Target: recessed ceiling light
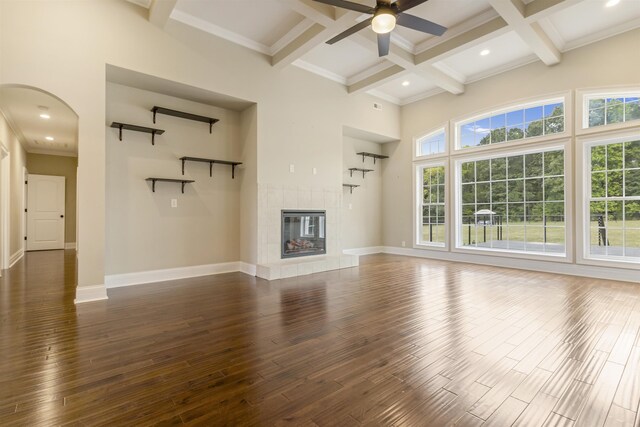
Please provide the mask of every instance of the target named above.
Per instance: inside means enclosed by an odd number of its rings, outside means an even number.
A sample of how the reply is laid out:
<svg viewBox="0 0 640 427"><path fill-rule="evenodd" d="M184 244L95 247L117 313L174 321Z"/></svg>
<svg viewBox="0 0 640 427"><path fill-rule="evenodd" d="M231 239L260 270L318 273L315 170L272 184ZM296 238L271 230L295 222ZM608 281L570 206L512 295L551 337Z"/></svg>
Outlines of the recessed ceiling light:
<svg viewBox="0 0 640 427"><path fill-rule="evenodd" d="M485 56L489 54L490 52L490 50L489 49L485 49L480 52L481 57L482 56Z"/></svg>
<svg viewBox="0 0 640 427"><path fill-rule="evenodd" d="M40 118L45 119L50 119L50 115L46 113L41 113L39 116Z"/></svg>
<svg viewBox="0 0 640 427"><path fill-rule="evenodd" d="M616 5L621 1L619 0L610 0L604 5L607 7L611 7Z"/></svg>
<svg viewBox="0 0 640 427"><path fill-rule="evenodd" d="M410 81L406 80L402 82L402 86L406 86L405 87L410 85Z"/></svg>
<svg viewBox="0 0 640 427"><path fill-rule="evenodd" d="M50 136L46 136L45 139L48 141L54 141L54 138Z"/></svg>

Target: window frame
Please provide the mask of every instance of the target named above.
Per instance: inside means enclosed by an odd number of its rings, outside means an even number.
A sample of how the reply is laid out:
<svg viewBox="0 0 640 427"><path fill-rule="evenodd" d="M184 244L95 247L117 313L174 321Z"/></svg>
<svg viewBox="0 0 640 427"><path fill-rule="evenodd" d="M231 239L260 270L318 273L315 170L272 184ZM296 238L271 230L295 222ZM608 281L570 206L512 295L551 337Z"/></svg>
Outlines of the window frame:
<svg viewBox="0 0 640 427"><path fill-rule="evenodd" d="M575 136L587 135L606 132L623 130L640 126L640 120L634 120L626 122L617 123L591 127L588 126L588 114L589 110L588 105L589 100L596 98L609 98L621 96L632 96L636 95L640 98L640 86L615 86L617 87L581 89L576 90Z"/></svg>
<svg viewBox="0 0 640 427"><path fill-rule="evenodd" d="M510 147L517 149L522 146L533 144L539 144L555 140L566 138L571 136L573 112L572 105L572 98L570 90L531 98L523 99L500 105L471 114L460 116L451 120L452 148L452 155L482 152L488 150L496 150L505 147ZM504 142L480 146L462 148L461 143L460 132L461 126L472 121L511 111L549 104L554 102L563 102L564 106L564 131L557 133L521 139L510 142Z"/></svg>
<svg viewBox="0 0 640 427"><path fill-rule="evenodd" d="M451 227L453 245L451 251L457 253L490 256L494 254L505 257L566 263L571 263L574 258L573 228L574 226L573 205L574 196L572 192L573 184L572 167L573 163L572 138L556 138L555 140L537 144L533 147L514 147L514 145L500 145L500 148L481 153L475 152L464 153L464 155L457 155L451 159L454 178L452 192L454 198L453 209L453 218L454 223ZM556 149L564 149L564 181L565 185L564 208L565 224L564 228L565 246L565 252L561 254L536 252L513 252L507 249L485 248L472 247L463 245L462 224L462 191L457 190L462 188L462 163L472 161L537 153L545 151L552 151Z"/></svg>
<svg viewBox="0 0 640 427"><path fill-rule="evenodd" d="M413 161L419 161L429 159L437 159L447 157L449 154L449 147L450 143L449 136L450 135L449 128L449 124L450 123L446 122L436 128L432 128L430 131L422 133L418 136L414 136L412 140L413 146ZM419 155L419 145L418 140L435 135L441 132L445 133L444 134L444 152L440 153L423 155Z"/></svg>
<svg viewBox="0 0 640 427"><path fill-rule="evenodd" d="M413 209L414 216L413 225L413 248L445 251L449 251L450 221L446 221L450 216L450 183L450 175L448 162L446 158L436 159L418 162L414 163L413 186L414 186ZM444 187L444 216L445 220L444 229L444 244L438 243L424 242L421 237L422 217L422 204L423 196L422 189L423 181L422 179L423 169L432 167L443 167L445 180Z"/></svg>
<svg viewBox="0 0 640 427"><path fill-rule="evenodd" d="M590 253L590 212L589 203L591 199L591 178L590 149L594 146L625 142L635 138L640 139L640 122L636 121L636 125L629 129L614 131L609 131L605 134L599 132L595 135L582 136L576 138L577 151L576 156L579 160L576 165L576 176L579 177L576 190L579 197L576 201L577 209L576 215L577 219L575 232L577 244L581 250L577 251L576 264L606 267L613 267L640 270L640 263L635 259L613 256L605 258L593 257Z"/></svg>

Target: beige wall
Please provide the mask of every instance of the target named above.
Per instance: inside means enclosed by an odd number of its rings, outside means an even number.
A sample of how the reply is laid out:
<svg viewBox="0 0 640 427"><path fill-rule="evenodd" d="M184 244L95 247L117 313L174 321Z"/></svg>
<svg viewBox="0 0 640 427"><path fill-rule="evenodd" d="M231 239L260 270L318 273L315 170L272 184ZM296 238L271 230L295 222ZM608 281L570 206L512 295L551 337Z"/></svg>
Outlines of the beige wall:
<svg viewBox="0 0 640 427"><path fill-rule="evenodd" d="M292 180L288 172L288 164L294 162L300 172L293 179L311 186L327 181L341 185L342 126L346 125L393 137L399 137L399 107L365 95L349 96L343 86L294 67L274 70L265 56L172 21L162 30L146 21L147 11L124 1L62 1L28 2L20 0L0 1L0 84L22 84L41 88L63 99L79 115L79 264L78 275L79 287L104 284L105 264L105 138L105 65L110 64L247 100L257 102L258 182L283 184ZM373 102L383 104L383 111L373 110ZM319 173L313 176L310 171L314 165Z"/></svg>
<svg viewBox="0 0 640 427"><path fill-rule="evenodd" d="M74 157L47 155L27 153L27 169L30 174L65 176L65 243L76 243L76 189L77 169L78 159Z"/></svg>
<svg viewBox="0 0 640 427"><path fill-rule="evenodd" d="M24 167L26 167L26 152L11 128L8 124L4 116L0 113L0 141L9 152L10 158L10 167L9 226L10 230L9 237L9 256L12 257L17 255L24 247L23 224L24 226L24 203L23 199L24 185Z"/></svg>
<svg viewBox="0 0 640 427"><path fill-rule="evenodd" d="M404 239L410 247L412 240L412 224L413 220L412 203L412 162L413 138L433 129L452 119L487 110L500 105L523 99L584 88L620 85L637 86L640 81L638 75L640 68L640 28L588 46L564 53L561 64L550 67L538 62L468 85L464 94L458 96L442 94L402 107L402 139L400 144L386 144L385 153L391 156L384 169L383 210L383 240L385 245L399 247Z"/></svg>
<svg viewBox="0 0 640 427"><path fill-rule="evenodd" d="M213 177L209 177L209 163L187 162L182 176L180 157L184 156L239 161L241 155L240 132L240 113L126 86L109 83L107 87L107 125L115 121L165 129L165 134L156 137L156 143L152 146L150 134L123 131L123 140L119 142L117 129L107 128L106 133L106 275L237 261L240 256L240 191L242 171L236 169L236 178L232 179L230 166L213 165ZM210 135L207 124L159 114L154 125L150 108L155 105L220 119ZM144 180L149 177L158 177L196 180L185 186L185 193L181 194L181 184L158 182L154 193L150 183ZM171 199L177 200L177 208L171 208Z"/></svg>
<svg viewBox="0 0 640 427"><path fill-rule="evenodd" d="M258 221L257 217L258 213L257 198L258 198L257 177L257 106L251 106L240 114L240 145L242 153L240 157L243 161L242 172L239 177L241 185L240 206L240 261L256 265L258 257Z"/></svg>
<svg viewBox="0 0 640 427"><path fill-rule="evenodd" d="M377 160L374 166L373 159L367 157L364 163L361 156L356 155L357 152L369 152L379 154L383 153L381 144L345 136L343 136L343 182L360 185L358 188L354 188L352 194L346 187L343 192L342 214L343 218L342 227L342 244L345 249L378 246L382 245L382 171L385 161ZM347 169L352 167L375 170L371 172L366 172L364 179L361 172L354 171L352 177Z"/></svg>

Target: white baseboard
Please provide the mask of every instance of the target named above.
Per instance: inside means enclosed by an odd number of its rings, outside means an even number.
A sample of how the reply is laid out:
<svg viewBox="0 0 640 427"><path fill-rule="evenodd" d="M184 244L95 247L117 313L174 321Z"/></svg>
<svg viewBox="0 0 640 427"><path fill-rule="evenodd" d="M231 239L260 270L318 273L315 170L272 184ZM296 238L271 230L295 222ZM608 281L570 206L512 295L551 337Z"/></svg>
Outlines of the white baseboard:
<svg viewBox="0 0 640 427"><path fill-rule="evenodd" d="M73 303L77 304L108 299L106 285L93 285L91 286L82 286L76 288L76 297Z"/></svg>
<svg viewBox="0 0 640 427"><path fill-rule="evenodd" d="M21 248L12 255L10 256L8 269L14 266L24 255L24 249Z"/></svg>
<svg viewBox="0 0 640 427"><path fill-rule="evenodd" d="M76 242L67 242L69 243L65 243L65 247L64 248L65 250L72 249L76 249Z"/></svg>
<svg viewBox="0 0 640 427"><path fill-rule="evenodd" d="M252 265L240 262L229 262L224 263L201 265L138 272L119 274L105 275L105 284L108 289L112 288L158 282L168 281L181 279L240 271L250 275ZM255 275L255 266L253 266L253 275Z"/></svg>
<svg viewBox="0 0 640 427"><path fill-rule="evenodd" d="M636 270L563 263L535 260L519 259L476 254L466 254L454 252L384 246L382 252L384 253L442 260L467 263L536 271L601 279L633 282L640 283L640 276Z"/></svg>
<svg viewBox="0 0 640 427"><path fill-rule="evenodd" d="M256 272L257 268L255 264L252 264L244 262L239 262L239 271L252 276L256 276Z"/></svg>
<svg viewBox="0 0 640 427"><path fill-rule="evenodd" d="M384 247L382 246L373 246L369 247L345 249L343 251L344 254L357 255L366 255L379 253L383 252Z"/></svg>

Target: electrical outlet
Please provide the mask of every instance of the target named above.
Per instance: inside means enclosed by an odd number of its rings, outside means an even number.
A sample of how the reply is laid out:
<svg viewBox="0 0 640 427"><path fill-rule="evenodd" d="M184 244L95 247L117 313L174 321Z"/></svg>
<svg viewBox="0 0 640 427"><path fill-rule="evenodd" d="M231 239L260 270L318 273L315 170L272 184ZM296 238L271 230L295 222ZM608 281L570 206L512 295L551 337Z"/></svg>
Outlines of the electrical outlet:
<svg viewBox="0 0 640 427"><path fill-rule="evenodd" d="M317 175L317 168L313 167L315 168L312 168L312 171L313 175Z"/></svg>
<svg viewBox="0 0 640 427"><path fill-rule="evenodd" d="M406 242L404 241L402 241L401 244L402 247L405 247L406 246Z"/></svg>
<svg viewBox="0 0 640 427"><path fill-rule="evenodd" d="M177 208L178 204L177 199L171 199L171 207L173 208Z"/></svg>
<svg viewBox="0 0 640 427"><path fill-rule="evenodd" d="M351 210L352 210L352 205L350 202L348 205L348 209Z"/></svg>
<svg viewBox="0 0 640 427"><path fill-rule="evenodd" d="M294 173L295 172L295 168L294 164L290 164L289 167L289 171L290 173Z"/></svg>

